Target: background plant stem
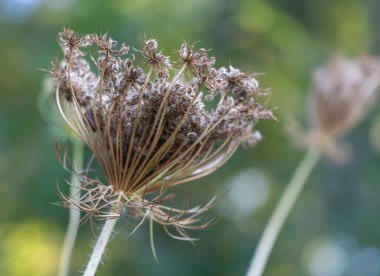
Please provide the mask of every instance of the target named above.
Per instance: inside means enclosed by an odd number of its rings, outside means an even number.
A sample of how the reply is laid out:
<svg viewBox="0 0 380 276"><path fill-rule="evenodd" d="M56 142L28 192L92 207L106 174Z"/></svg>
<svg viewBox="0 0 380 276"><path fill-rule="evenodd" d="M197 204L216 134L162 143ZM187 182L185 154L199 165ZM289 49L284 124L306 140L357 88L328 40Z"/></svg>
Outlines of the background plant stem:
<svg viewBox="0 0 380 276"><path fill-rule="evenodd" d="M282 228L304 185L313 168L317 163L321 156L320 151L311 148L307 153L302 161L299 165L294 174L279 203L278 204L269 221L258 244L256 251L246 276L258 276L262 275L268 259L279 233Z"/></svg>
<svg viewBox="0 0 380 276"><path fill-rule="evenodd" d="M70 206L69 211L69 220L64 242L62 249L58 273L59 276L69 276L70 261L72 254L80 222L80 210L74 206ZM83 165L83 143L77 138L72 139L73 143L73 170L77 171L81 169ZM80 182L75 173L72 173L70 185L70 197L75 201L79 201L80 197Z"/></svg>

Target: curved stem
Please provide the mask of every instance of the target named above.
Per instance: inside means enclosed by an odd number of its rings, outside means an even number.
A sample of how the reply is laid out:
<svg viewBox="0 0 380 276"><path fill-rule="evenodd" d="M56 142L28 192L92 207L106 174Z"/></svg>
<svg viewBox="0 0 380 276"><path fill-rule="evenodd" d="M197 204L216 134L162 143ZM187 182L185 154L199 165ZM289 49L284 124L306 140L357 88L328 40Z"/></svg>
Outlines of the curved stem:
<svg viewBox="0 0 380 276"><path fill-rule="evenodd" d="M260 276L263 272L269 256L272 250L274 244L282 227L297 199L306 181L312 170L320 158L321 154L319 150L310 149L296 170L290 182L269 221L258 244L256 251L246 275L249 276Z"/></svg>
<svg viewBox="0 0 380 276"><path fill-rule="evenodd" d="M69 211L69 220L65 237L63 246L61 252L58 274L60 276L68 276L69 274L70 261L77 234L80 221L80 210L74 206L70 206ZM81 169L83 165L83 143L78 139L73 139L73 170L77 171ZM75 201L79 201L80 197L80 182L75 174L76 173L72 173L71 180L70 193L70 197Z"/></svg>
<svg viewBox="0 0 380 276"><path fill-rule="evenodd" d="M91 276L95 275L95 273L103 255L114 227L118 218L107 219L103 227L95 246L89 262L83 275L84 276Z"/></svg>

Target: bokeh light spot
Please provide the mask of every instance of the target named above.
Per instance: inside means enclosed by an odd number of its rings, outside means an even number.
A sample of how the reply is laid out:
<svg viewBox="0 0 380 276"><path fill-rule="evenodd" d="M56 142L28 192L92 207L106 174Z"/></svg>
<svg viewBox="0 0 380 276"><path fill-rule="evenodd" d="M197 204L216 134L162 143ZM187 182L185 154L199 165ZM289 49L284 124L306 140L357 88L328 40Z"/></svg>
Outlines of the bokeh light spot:
<svg viewBox="0 0 380 276"><path fill-rule="evenodd" d="M2 241L1 244L3 255L0 261L0 271L6 274L2 275L17 276L44 276L53 275L56 273L58 258L59 260L59 245L58 236L54 230L47 223L35 222L30 221L17 225L10 226L6 232Z"/></svg>
<svg viewBox="0 0 380 276"><path fill-rule="evenodd" d="M302 257L304 266L310 275L317 276L338 276L343 274L349 262L350 256L346 251L337 241L330 239L314 239L307 245Z"/></svg>
<svg viewBox="0 0 380 276"><path fill-rule="evenodd" d="M43 0L0 0L0 5L1 9L0 16L3 20L14 22L15 21L21 21L33 14L38 8L42 1Z"/></svg>
<svg viewBox="0 0 380 276"><path fill-rule="evenodd" d="M238 220L257 211L267 200L269 195L269 185L268 180L259 170L250 169L241 172L231 179L229 185L230 190L227 195L227 199L225 202L225 207L228 209L225 213L226 216L232 218L230 219Z"/></svg>
<svg viewBox="0 0 380 276"><path fill-rule="evenodd" d="M372 247L365 247L365 248L358 250L353 256L351 261L348 275L362 275L371 276L380 275L380 250L376 248Z"/></svg>

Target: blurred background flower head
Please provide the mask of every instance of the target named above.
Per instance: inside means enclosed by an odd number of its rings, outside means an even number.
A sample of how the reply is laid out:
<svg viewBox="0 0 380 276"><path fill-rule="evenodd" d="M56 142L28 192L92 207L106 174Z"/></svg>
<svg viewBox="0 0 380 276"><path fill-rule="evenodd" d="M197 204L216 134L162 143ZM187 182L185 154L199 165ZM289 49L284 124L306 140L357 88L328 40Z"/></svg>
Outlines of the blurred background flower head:
<svg viewBox="0 0 380 276"><path fill-rule="evenodd" d="M373 57L367 56L361 57L356 60L352 60L339 56L329 59L327 64L316 69L313 75L313 79L309 110L311 121L311 129L305 138L309 147L315 147L320 148L333 159L342 161L348 157L348 152L338 145L339 140L356 126L369 112L371 107L375 105L377 101L380 84L380 61Z"/></svg>

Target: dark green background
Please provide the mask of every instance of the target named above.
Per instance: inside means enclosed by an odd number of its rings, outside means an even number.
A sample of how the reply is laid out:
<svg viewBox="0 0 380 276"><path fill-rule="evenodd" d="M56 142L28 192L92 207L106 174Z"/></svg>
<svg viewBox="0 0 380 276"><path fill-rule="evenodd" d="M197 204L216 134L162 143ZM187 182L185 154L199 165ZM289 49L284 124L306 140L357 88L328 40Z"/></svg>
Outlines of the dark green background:
<svg viewBox="0 0 380 276"><path fill-rule="evenodd" d="M66 191L64 181L69 178L57 160L53 143L64 138L43 119L37 108L37 97L43 88L44 72L38 69L48 67L50 61L61 54L56 44L56 35L64 25L82 33L109 32L112 37L138 48L142 35L157 38L165 54L171 54L184 40L198 43L199 47L212 48L218 66L233 65L246 71L266 73L259 78L263 87L273 89L270 107L277 107L276 114L280 122L261 122L258 127L263 132L264 140L252 150L240 149L221 170L203 179L183 185L176 189L179 199L187 198L192 205L204 203L215 194L221 195L231 188L231 180L243 173L253 182L236 184L243 197L240 202L231 200L238 192L233 190L213 213L222 219L210 229L190 233L201 240L195 245L170 239L159 226L155 226L155 240L160 263L155 262L150 248L148 226L144 225L136 234L128 239L131 223L120 223L98 275L243 275L247 268L261 232L284 188L304 153L296 147L285 131L291 117L303 123L307 122L307 94L310 87L311 71L334 54L341 53L354 57L367 53L375 55L380 52L380 2L376 0L302 0L238 1L172 0L112 0L106 1L84 0L0 0L0 275L54 275L67 220L68 210L53 205L58 199L56 188L57 180ZM345 140L353 145L354 157L348 164L337 165L325 158L319 163L278 240L264 275L380 275L380 182L380 113L377 105L364 120ZM89 224L81 226L72 264L72 275L78 275L83 269L95 237ZM268 200L251 204L260 194L260 188L268 191ZM242 211L237 207L250 205L253 209ZM245 189L254 193L244 193Z"/></svg>

